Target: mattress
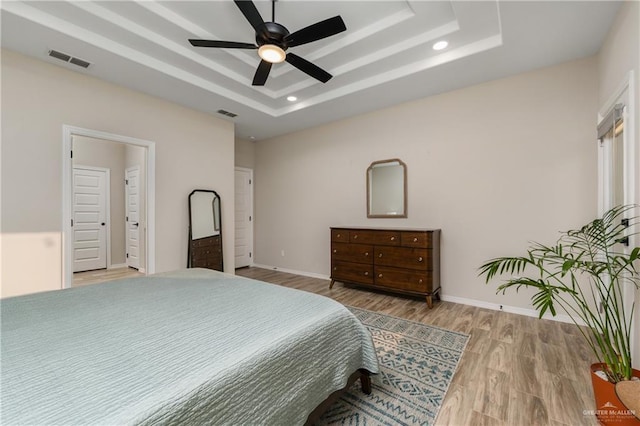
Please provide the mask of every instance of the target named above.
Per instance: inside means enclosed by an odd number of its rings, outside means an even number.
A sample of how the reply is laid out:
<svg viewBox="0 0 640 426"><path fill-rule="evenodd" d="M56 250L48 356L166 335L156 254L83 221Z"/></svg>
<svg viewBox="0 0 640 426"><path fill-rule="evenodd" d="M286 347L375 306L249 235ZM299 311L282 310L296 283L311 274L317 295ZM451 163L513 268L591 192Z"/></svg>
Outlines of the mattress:
<svg viewBox="0 0 640 426"><path fill-rule="evenodd" d="M378 373L377 359L370 335L361 323L342 305L322 296L213 271L193 269L141 278L127 279L89 286L9 298L0 301L1 333L0 395L2 424L213 424L218 425L303 424L310 412L332 392L345 386L348 376L359 368Z"/></svg>

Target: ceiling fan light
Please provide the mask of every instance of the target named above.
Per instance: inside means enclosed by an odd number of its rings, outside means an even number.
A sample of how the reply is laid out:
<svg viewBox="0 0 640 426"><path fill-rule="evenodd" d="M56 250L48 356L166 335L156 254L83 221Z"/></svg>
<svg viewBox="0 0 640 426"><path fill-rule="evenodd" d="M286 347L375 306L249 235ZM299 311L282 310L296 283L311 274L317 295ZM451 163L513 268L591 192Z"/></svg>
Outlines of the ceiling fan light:
<svg viewBox="0 0 640 426"><path fill-rule="evenodd" d="M285 59L286 55L283 49L276 45L270 44L264 44L258 49L258 53L261 58L266 61L272 63L282 63Z"/></svg>

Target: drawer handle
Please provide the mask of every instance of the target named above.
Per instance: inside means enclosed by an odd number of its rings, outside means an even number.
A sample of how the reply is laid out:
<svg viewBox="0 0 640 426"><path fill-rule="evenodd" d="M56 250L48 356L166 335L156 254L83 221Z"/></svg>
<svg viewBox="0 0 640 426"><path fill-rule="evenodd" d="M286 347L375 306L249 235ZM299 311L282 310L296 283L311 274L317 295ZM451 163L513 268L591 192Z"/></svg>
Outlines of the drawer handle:
<svg viewBox="0 0 640 426"><path fill-rule="evenodd" d="M365 274L363 275L368 276L369 275L368 271L363 273Z"/></svg>
<svg viewBox="0 0 640 426"><path fill-rule="evenodd" d="M382 278L383 276L383 275L381 272L378 276L378 278Z"/></svg>
<svg viewBox="0 0 640 426"><path fill-rule="evenodd" d="M392 241L396 240L395 239L395 236L391 236L390 239Z"/></svg>
<svg viewBox="0 0 640 426"><path fill-rule="evenodd" d="M424 261L423 260L423 257L419 257L418 260L420 262Z"/></svg>
<svg viewBox="0 0 640 426"><path fill-rule="evenodd" d="M379 253L379 256L377 257L382 258L383 257L383 253Z"/></svg>
<svg viewBox="0 0 640 426"><path fill-rule="evenodd" d="M419 279L419 284L422 284L423 283L423 279Z"/></svg>
<svg viewBox="0 0 640 426"><path fill-rule="evenodd" d="M415 236L413 239L413 242L417 242L418 240L417 236L416 238Z"/></svg>
<svg viewBox="0 0 640 426"><path fill-rule="evenodd" d="M333 253L337 253L337 249L335 249L334 248Z"/></svg>
<svg viewBox="0 0 640 426"><path fill-rule="evenodd" d="M340 238L341 236L341 235L339 232L336 236L338 237L336 238Z"/></svg>
<svg viewBox="0 0 640 426"><path fill-rule="evenodd" d="M369 252L365 252L365 256L369 256Z"/></svg>
<svg viewBox="0 0 640 426"><path fill-rule="evenodd" d="M354 239L357 239L358 237L357 233L355 236L354 234Z"/></svg>
<svg viewBox="0 0 640 426"><path fill-rule="evenodd" d="M334 267L333 270L335 271L339 268L336 267Z"/></svg>

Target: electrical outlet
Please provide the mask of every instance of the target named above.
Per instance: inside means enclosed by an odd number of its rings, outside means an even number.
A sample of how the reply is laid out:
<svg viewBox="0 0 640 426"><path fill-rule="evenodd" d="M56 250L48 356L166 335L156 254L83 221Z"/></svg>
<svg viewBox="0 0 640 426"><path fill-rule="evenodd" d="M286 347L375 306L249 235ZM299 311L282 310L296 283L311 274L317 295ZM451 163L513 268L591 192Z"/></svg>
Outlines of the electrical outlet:
<svg viewBox="0 0 640 426"><path fill-rule="evenodd" d="M285 251L283 250L281 250L281 256L284 257L285 257Z"/></svg>

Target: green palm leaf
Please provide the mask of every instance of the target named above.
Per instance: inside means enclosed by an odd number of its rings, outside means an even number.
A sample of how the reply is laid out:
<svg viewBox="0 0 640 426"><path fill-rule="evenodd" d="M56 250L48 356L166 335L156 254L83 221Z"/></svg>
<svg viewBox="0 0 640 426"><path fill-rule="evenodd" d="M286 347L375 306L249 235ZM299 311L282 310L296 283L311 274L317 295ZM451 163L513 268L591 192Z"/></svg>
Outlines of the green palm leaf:
<svg viewBox="0 0 640 426"><path fill-rule="evenodd" d="M638 273L640 254L640 246L627 251L619 245L621 240L638 235L639 216L621 220L636 210L638 205L616 206L603 215L578 229L562 233L555 245L549 246L536 242L532 243L524 256L514 257L499 257L488 261L479 267L479 275L484 275L486 284L497 276L508 275L512 276L497 286L497 293L504 293L513 288L517 291L524 287L534 290L531 300L541 319L547 312L556 317L558 307L568 315L576 325L583 323L587 325L589 333L579 329L599 361L608 364L607 374L612 382L631 378L630 342L633 306L630 313L623 308L622 286L628 282L640 288L640 277ZM519 276L527 272L529 276Z"/></svg>

